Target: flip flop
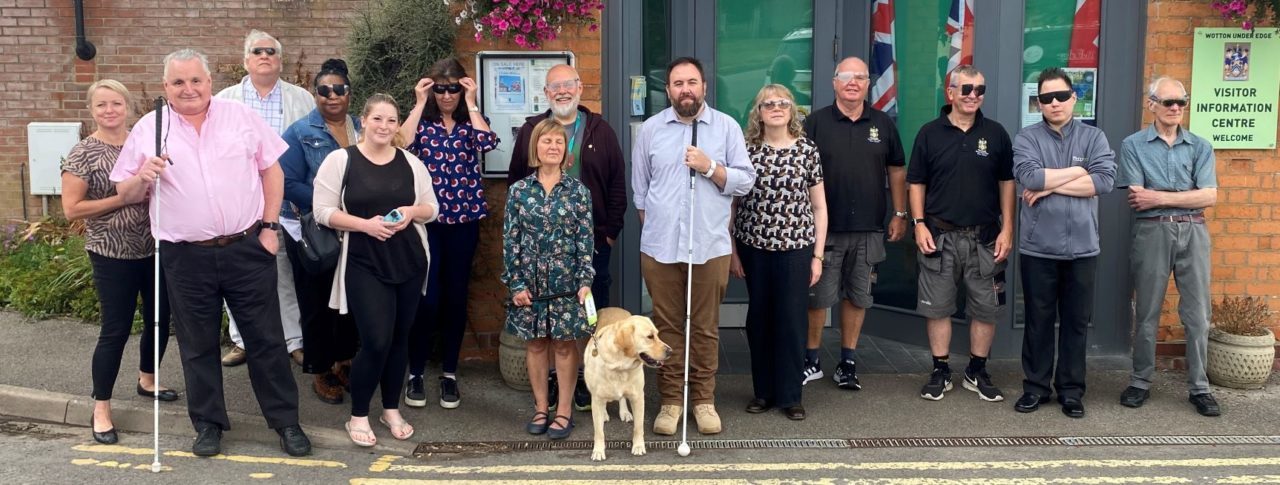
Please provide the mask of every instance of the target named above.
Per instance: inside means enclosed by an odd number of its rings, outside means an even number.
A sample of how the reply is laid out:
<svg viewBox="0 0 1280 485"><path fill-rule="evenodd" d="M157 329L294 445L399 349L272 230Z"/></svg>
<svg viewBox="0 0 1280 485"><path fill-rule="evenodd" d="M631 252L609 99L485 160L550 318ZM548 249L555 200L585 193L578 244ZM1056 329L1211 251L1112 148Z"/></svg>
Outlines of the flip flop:
<svg viewBox="0 0 1280 485"><path fill-rule="evenodd" d="M362 447L372 447L376 445L376 436L371 429L356 429L353 431L349 422L345 422L344 426L349 435L349 437L355 445ZM357 439L356 433L366 434L373 439L367 440L363 440Z"/></svg>
<svg viewBox="0 0 1280 485"><path fill-rule="evenodd" d="M402 419L398 422L393 424L386 419L385 416L380 416L379 421L386 426L391 432L394 439L401 440L406 440L412 437L415 431L413 427L406 421ZM407 434L401 435L406 427L408 428Z"/></svg>

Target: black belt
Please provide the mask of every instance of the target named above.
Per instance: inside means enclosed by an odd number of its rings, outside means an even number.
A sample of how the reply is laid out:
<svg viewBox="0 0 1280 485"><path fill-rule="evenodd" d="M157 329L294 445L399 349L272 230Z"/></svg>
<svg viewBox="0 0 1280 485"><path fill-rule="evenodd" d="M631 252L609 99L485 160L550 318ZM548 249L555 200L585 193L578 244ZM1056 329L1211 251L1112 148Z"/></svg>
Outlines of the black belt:
<svg viewBox="0 0 1280 485"><path fill-rule="evenodd" d="M943 232L976 232L984 228L987 225L957 226L939 218L931 216L926 216L926 219L929 225L938 229Z"/></svg>
<svg viewBox="0 0 1280 485"><path fill-rule="evenodd" d="M1205 224L1205 219L1204 214L1190 214L1171 216L1170 215L1146 217L1140 217L1136 220L1158 222L1181 223L1188 223Z"/></svg>
<svg viewBox="0 0 1280 485"><path fill-rule="evenodd" d="M200 241L189 241L185 243L203 247L224 247L239 241L249 236L257 234L260 229L260 223L256 223L249 228L240 232L228 235L219 236L211 239Z"/></svg>

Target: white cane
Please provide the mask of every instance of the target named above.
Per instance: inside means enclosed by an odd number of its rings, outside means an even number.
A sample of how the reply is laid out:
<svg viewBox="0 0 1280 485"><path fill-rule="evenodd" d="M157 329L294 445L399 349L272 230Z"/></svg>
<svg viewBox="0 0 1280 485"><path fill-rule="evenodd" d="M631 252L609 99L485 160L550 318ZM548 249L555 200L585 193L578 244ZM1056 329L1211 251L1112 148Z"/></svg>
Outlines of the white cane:
<svg viewBox="0 0 1280 485"><path fill-rule="evenodd" d="M154 379L153 390L153 462L150 469L154 473L159 473L161 469L159 445L160 383L160 326L161 322L160 259L160 245L159 238L153 233L154 248L153 293L153 372ZM158 97L155 101L154 108L156 127L155 151L156 157L160 157L162 148L162 120L165 101L163 97ZM161 177L157 176L154 182L152 193L153 203L155 204L154 221L155 227L159 226L160 222L159 185Z"/></svg>
<svg viewBox="0 0 1280 485"><path fill-rule="evenodd" d="M691 321L691 299L693 271L693 224L696 178L697 174L694 168L689 168L690 179L689 206L687 260L686 315L684 330L684 362L683 383L682 434L681 442L678 447L679 456L689 456L690 448L687 441L688 396L689 392L689 365ZM696 147L697 141L697 119L694 118L692 125L691 145Z"/></svg>

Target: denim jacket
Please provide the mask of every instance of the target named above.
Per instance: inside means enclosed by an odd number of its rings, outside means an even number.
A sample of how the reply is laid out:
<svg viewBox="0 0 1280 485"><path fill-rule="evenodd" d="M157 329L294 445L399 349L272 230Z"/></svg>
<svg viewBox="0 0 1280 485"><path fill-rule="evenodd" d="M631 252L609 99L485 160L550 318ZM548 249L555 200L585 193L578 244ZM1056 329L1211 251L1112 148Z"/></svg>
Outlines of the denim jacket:
<svg viewBox="0 0 1280 485"><path fill-rule="evenodd" d="M329 153L341 147L332 135L317 109L313 109L307 116L288 127L282 137L288 145L287 151L279 159L285 178L284 187L285 191L284 196L285 201L297 207L298 212L304 214L312 210L313 180L321 164ZM348 115L347 123L348 139L354 142L360 129L358 120ZM292 219L296 218L290 204L283 204L280 216Z"/></svg>

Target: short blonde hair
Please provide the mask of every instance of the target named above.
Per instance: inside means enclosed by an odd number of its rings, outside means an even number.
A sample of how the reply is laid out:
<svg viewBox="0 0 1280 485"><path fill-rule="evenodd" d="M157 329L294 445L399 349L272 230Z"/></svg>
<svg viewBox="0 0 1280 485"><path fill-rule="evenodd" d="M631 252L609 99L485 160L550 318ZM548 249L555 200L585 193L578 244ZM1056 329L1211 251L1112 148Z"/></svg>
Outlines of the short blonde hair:
<svg viewBox="0 0 1280 485"><path fill-rule="evenodd" d="M760 111L762 102L771 95L781 97L791 102L790 112L790 120L788 124L788 135L797 138L803 137L804 133L795 99L789 89L779 84L768 84L761 88L754 100L749 114L745 138L746 144L755 145L763 143L764 131L763 121Z"/></svg>
<svg viewBox="0 0 1280 485"><path fill-rule="evenodd" d="M534 127L530 136L529 154L528 165L532 168L536 168L541 166L541 162L538 157L538 140L545 135L558 135L566 140L568 138L566 130L562 124L550 116ZM561 158L562 164L567 154L567 149Z"/></svg>
<svg viewBox="0 0 1280 485"><path fill-rule="evenodd" d="M106 89L114 92L122 96L126 103L126 108L130 113L134 108L134 101L129 91L121 82L111 79L103 79L91 84L86 91L86 105L91 108L94 94L99 89Z"/></svg>

